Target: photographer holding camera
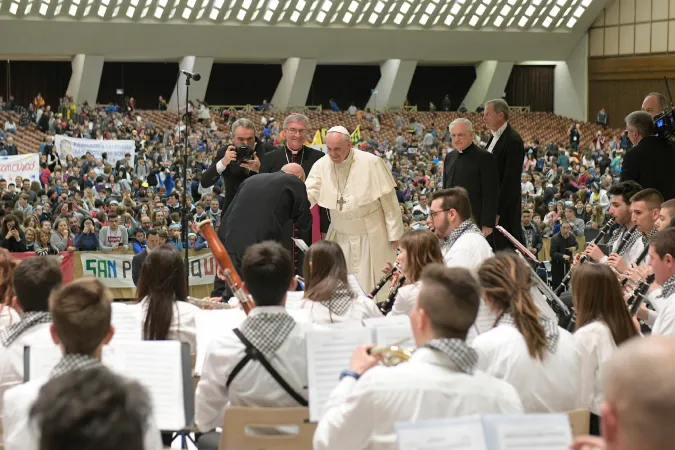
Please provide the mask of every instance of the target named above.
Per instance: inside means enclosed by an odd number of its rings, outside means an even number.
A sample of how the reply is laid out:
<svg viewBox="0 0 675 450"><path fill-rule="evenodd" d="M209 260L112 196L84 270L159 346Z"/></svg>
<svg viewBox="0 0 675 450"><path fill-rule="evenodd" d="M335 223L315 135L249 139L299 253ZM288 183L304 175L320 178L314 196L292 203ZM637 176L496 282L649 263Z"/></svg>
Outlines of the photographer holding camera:
<svg viewBox="0 0 675 450"><path fill-rule="evenodd" d="M202 175L201 184L202 188L208 188L214 185L222 175L225 192L225 200L221 210L225 212L232 200L240 184L249 177L259 172L266 149L263 143L257 140L255 126L253 122L245 118L235 120L231 127L232 133L232 144L218 150L215 160L211 165Z"/></svg>

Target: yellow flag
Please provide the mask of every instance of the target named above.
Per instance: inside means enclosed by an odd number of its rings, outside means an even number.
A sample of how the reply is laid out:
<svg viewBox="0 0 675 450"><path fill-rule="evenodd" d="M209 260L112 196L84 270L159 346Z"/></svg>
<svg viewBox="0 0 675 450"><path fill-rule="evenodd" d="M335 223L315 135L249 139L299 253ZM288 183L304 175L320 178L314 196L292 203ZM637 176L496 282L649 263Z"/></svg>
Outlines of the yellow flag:
<svg viewBox="0 0 675 450"><path fill-rule="evenodd" d="M350 137L351 137L352 144L356 145L357 144L361 141L361 135L360 126L359 124L353 132L352 132Z"/></svg>
<svg viewBox="0 0 675 450"><path fill-rule="evenodd" d="M311 145L322 145L322 141L321 134L320 130L317 130L314 137L312 142Z"/></svg>

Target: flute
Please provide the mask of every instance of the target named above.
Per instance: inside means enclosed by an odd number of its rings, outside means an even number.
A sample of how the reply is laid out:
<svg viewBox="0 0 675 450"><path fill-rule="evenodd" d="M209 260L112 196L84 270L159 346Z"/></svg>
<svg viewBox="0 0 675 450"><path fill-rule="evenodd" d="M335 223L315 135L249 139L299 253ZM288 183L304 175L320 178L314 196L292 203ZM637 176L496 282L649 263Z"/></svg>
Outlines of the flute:
<svg viewBox="0 0 675 450"><path fill-rule="evenodd" d="M386 316L391 310L395 301L395 298L400 287L404 284L406 280L406 276L401 276L396 283L394 283L390 289L389 294L387 300L380 305L380 311Z"/></svg>
<svg viewBox="0 0 675 450"><path fill-rule="evenodd" d="M567 288L572 276L574 268L571 268L567 273L561 282L558 286L555 291L555 295L560 295L563 290ZM600 241L614 224L615 220L611 218L600 231L599 233L591 243L597 245ZM584 263L589 257L583 253L578 262L576 267Z"/></svg>
<svg viewBox="0 0 675 450"><path fill-rule="evenodd" d="M374 298L379 292L382 288L392 277L396 272L400 270L398 264L394 264L391 269L384 274L380 279L376 285L371 291L368 295L369 298Z"/></svg>
<svg viewBox="0 0 675 450"><path fill-rule="evenodd" d="M255 305L253 300L246 290L240 277L234 267L229 255L217 235L209 218L197 224L200 230L207 241L214 257L222 269L225 281L230 289L241 305L247 316Z"/></svg>

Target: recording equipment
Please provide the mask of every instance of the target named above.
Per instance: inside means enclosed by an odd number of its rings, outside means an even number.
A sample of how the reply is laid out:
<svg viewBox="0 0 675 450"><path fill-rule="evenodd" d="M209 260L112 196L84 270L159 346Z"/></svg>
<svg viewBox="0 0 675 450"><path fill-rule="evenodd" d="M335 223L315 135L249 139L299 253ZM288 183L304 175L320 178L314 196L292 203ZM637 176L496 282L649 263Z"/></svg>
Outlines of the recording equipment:
<svg viewBox="0 0 675 450"><path fill-rule="evenodd" d="M573 274L574 268L571 268L565 276L555 291L555 295L559 295L567 288ZM614 224L615 219L611 218L600 231L599 233L592 242L593 244L597 245L603 238ZM578 262L576 267L577 267L584 263L588 259L587 255L583 254L580 258Z"/></svg>
<svg viewBox="0 0 675 450"><path fill-rule="evenodd" d="M671 143L675 141L675 109L672 108L673 103L668 81L666 76L664 78L665 84L670 104L670 108L664 108L664 112L654 117L654 122L656 130L656 136L669 140Z"/></svg>
<svg viewBox="0 0 675 450"><path fill-rule="evenodd" d="M396 283L394 283L390 289L387 300L383 302L378 305L380 310L385 317L391 310L395 301L396 296L400 287L404 284L406 280L406 276L401 276Z"/></svg>
<svg viewBox="0 0 675 450"><path fill-rule="evenodd" d="M653 282L655 278L655 274L651 274L641 281L638 285L634 290L631 296L627 302L630 308L630 313L633 317L638 311L640 306L644 300L650 286Z"/></svg>
<svg viewBox="0 0 675 450"><path fill-rule="evenodd" d="M222 269L226 282L228 286L241 305L247 316L255 305L253 300L246 290L240 277L236 271L230 258L226 250L217 235L209 218L197 224L208 244L214 257Z"/></svg>
<svg viewBox="0 0 675 450"><path fill-rule="evenodd" d="M236 147L235 149L236 155L236 159L232 162L240 166L242 162L248 161L253 159L254 150L246 144L243 144Z"/></svg>
<svg viewBox="0 0 675 450"><path fill-rule="evenodd" d="M380 279L376 285L368 295L369 298L374 298L379 292L382 288L392 277L399 270L398 264L394 264L391 269L384 274Z"/></svg>
<svg viewBox="0 0 675 450"><path fill-rule="evenodd" d="M190 72L182 69L178 71L189 79L193 79L195 81L200 81L201 77L201 76L199 73L195 72Z"/></svg>

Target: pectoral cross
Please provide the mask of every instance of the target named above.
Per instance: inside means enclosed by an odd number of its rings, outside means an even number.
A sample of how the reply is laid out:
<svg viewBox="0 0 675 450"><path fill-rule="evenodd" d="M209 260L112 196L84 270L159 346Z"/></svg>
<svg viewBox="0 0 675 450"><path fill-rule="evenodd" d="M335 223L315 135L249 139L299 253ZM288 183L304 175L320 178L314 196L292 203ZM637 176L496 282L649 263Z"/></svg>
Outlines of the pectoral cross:
<svg viewBox="0 0 675 450"><path fill-rule="evenodd" d="M343 197L344 196L341 196L337 203L339 206L339 210L342 211L343 207L343 206L346 202Z"/></svg>

